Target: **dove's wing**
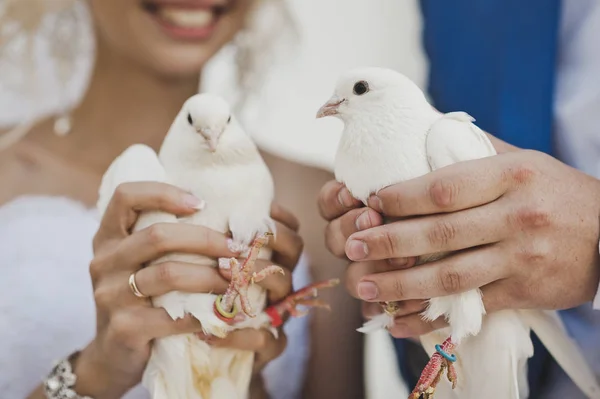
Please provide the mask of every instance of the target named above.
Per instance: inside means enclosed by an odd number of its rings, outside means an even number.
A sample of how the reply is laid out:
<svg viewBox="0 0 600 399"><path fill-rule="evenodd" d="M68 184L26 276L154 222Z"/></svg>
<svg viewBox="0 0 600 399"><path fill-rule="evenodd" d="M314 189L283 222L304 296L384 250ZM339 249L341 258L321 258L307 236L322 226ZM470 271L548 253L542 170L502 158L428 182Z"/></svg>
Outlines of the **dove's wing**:
<svg viewBox="0 0 600 399"><path fill-rule="evenodd" d="M482 158L497 154L490 140L482 130L472 123L475 119L463 112L454 112L443 115L432 126L428 134L426 143L428 160L432 170L435 170L458 162Z"/></svg>
<svg viewBox="0 0 600 399"><path fill-rule="evenodd" d="M120 184L130 182L150 181L159 182L167 182L167 174L160 162L155 151L147 145L137 144L129 147L119 156L115 159L104 174L99 191L99 197L97 203L97 207L100 213L103 215L115 191ZM139 230L152 224L162 222L170 222L177 223L177 218L173 215L162 212L147 212L140 216L135 226L135 230Z"/></svg>
<svg viewBox="0 0 600 399"><path fill-rule="evenodd" d="M588 397L594 399L600 399L600 386L596 378L594 373L590 368L582 353L580 348L575 341L571 339L562 321L556 312L552 311L526 310L519 311L521 317L524 321L534 331L541 341L565 372L586 395Z"/></svg>

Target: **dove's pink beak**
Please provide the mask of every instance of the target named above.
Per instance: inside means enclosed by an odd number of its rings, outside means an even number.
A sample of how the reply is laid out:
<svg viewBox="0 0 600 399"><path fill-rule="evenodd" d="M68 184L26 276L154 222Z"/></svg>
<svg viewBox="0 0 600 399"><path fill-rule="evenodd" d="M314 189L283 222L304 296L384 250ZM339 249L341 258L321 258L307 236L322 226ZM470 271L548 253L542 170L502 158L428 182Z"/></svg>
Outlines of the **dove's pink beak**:
<svg viewBox="0 0 600 399"><path fill-rule="evenodd" d="M340 99L336 97L333 97L318 110L316 118L320 118L328 116L334 116L340 114L338 109L341 104L346 100L344 99Z"/></svg>
<svg viewBox="0 0 600 399"><path fill-rule="evenodd" d="M217 132L211 129L202 129L201 128L200 133L205 139L210 152L216 152L219 141L220 136L222 132Z"/></svg>

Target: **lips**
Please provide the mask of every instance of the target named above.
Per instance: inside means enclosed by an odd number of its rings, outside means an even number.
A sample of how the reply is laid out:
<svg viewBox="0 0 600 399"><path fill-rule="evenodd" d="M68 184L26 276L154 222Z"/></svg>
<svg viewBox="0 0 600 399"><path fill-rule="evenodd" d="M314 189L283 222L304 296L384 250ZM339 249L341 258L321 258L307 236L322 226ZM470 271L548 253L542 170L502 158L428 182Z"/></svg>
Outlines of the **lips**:
<svg viewBox="0 0 600 399"><path fill-rule="evenodd" d="M206 39L210 37L214 31L221 15L226 12L228 4L222 1L199 0L195 1L149 0L144 0L142 3L144 9L148 12L167 34L175 38L182 39Z"/></svg>

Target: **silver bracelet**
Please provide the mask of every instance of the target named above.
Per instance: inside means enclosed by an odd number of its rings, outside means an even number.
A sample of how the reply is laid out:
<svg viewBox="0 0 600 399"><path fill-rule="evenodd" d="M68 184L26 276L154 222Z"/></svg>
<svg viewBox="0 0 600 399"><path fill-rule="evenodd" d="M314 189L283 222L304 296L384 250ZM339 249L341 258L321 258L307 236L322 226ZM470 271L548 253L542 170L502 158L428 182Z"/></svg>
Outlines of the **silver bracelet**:
<svg viewBox="0 0 600 399"><path fill-rule="evenodd" d="M93 399L87 396L80 396L71 388L75 385L77 378L73 372L71 363L79 354L79 352L75 352L67 358L60 361L55 364L52 370L44 381L43 385L45 394L48 399Z"/></svg>

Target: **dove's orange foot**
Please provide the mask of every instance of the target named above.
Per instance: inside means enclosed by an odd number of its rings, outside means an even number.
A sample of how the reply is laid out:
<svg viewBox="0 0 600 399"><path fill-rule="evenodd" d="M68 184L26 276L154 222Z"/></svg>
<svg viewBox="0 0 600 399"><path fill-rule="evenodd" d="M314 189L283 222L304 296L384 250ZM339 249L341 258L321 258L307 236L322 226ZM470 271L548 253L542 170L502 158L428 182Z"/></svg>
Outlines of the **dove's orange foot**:
<svg viewBox="0 0 600 399"><path fill-rule="evenodd" d="M445 370L447 370L447 378L452 384L453 390L456 386L457 378L456 371L454 365L456 358L454 351L455 346L449 336L442 345L436 345L436 352L432 355L430 360L424 369L418 381L416 386L409 396L409 399L429 399L433 398L437 384L438 384Z"/></svg>
<svg viewBox="0 0 600 399"><path fill-rule="evenodd" d="M283 320L286 313L293 317L301 317L307 314L309 310L301 310L297 309L299 305L311 308L321 308L330 309L329 305L318 298L318 289L333 287L339 284L339 279L331 279L322 282L309 285L291 294L276 304L267 308L265 311L271 319L271 323L273 327L278 327L283 324Z"/></svg>
<svg viewBox="0 0 600 399"><path fill-rule="evenodd" d="M216 298L214 305L214 312L220 319L231 323L239 310L235 306L235 300L240 296L241 309L244 314L249 317L255 317L255 316L248 297L248 287L255 282L259 282L269 275L276 273L284 273L282 268L273 265L266 268L257 273L253 271L255 262L261 249L268 241L270 234L266 234L255 239L250 249L248 256L241 265L234 257L228 260L231 271L231 279L230 284L225 294ZM219 267L225 267L222 260Z"/></svg>

